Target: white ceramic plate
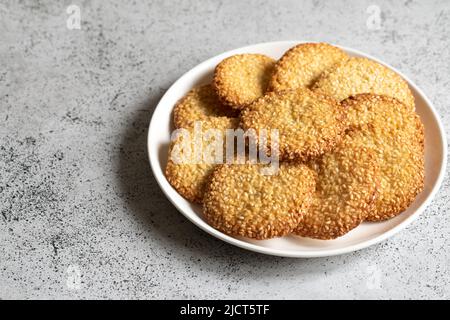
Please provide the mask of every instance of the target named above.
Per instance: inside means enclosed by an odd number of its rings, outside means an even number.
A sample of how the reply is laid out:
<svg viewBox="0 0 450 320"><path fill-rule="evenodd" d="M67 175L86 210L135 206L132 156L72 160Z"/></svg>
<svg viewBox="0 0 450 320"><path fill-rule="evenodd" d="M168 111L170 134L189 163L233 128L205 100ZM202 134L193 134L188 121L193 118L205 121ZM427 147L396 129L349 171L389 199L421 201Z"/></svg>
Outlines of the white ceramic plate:
<svg viewBox="0 0 450 320"><path fill-rule="evenodd" d="M425 188L412 205L405 212L394 218L385 222L375 223L364 223L344 236L334 240L316 240L292 236L266 240L255 240L231 237L213 228L203 220L200 206L191 204L176 192L167 181L164 175L164 171L168 156L168 147L172 125L172 111L175 103L196 85L207 83L211 81L214 68L222 60L231 55L242 53L261 53L277 59L288 49L302 41L285 41L258 44L245 47L227 52L212 58L198 65L185 74L172 85L162 98L156 108L150 123L148 138L148 152L153 173L159 185L165 194L175 207L193 223L215 237L242 248L266 254L289 257L319 257L343 254L364 248L380 242L392 236L404 228L417 218L431 201L441 185L444 175L446 166L447 144L444 130L437 113L431 103L424 94L412 81L395 69L373 57L353 49L342 47L349 55L367 57L385 65L400 74L409 84L416 100L416 109L424 124L426 140L425 149Z"/></svg>

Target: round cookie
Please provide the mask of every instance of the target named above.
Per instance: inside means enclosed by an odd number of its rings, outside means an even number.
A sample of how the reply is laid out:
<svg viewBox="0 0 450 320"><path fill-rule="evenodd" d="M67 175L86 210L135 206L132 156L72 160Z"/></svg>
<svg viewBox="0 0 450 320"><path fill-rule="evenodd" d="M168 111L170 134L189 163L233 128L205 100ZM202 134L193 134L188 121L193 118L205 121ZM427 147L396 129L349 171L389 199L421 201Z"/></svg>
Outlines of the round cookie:
<svg viewBox="0 0 450 320"><path fill-rule="evenodd" d="M326 43L304 43L296 46L288 50L280 59L276 64L269 83L269 91L278 91L303 87L310 87L322 73L337 64L348 59L347 54L342 50Z"/></svg>
<svg viewBox="0 0 450 320"><path fill-rule="evenodd" d="M177 192L189 201L201 204L202 202L207 182L215 166L214 164L200 163L202 164L177 164L170 160L167 163L165 174L167 179ZM172 151L173 146L169 147Z"/></svg>
<svg viewBox="0 0 450 320"><path fill-rule="evenodd" d="M212 118L208 121L203 121L201 129L196 132L202 132L201 140L195 140L195 127L187 129L181 128L178 136L174 136L169 147L169 158L166 167L165 174L168 181L177 191L181 195L188 200L195 203L202 203L207 183L212 172L218 163L223 163L226 158L226 150L222 149L222 154L218 154L214 148L208 148L209 145L214 147L213 143L218 141L223 143L223 148L225 148L225 129L230 128L235 129L237 126L237 121L231 122L225 128L223 121ZM207 136L208 129L218 129L222 139L217 141L215 136ZM196 151L194 144L200 145L195 141L201 141L203 149ZM219 161L216 160L216 154Z"/></svg>
<svg viewBox="0 0 450 320"><path fill-rule="evenodd" d="M314 163L314 168L317 174L316 188L311 206L303 216L294 233L301 236L325 240L340 237L356 227L366 218L373 206L373 202L376 197L376 188L378 176L378 165L374 150L364 145L364 141L360 130L348 132L342 142L332 153L328 153Z"/></svg>
<svg viewBox="0 0 450 320"><path fill-rule="evenodd" d="M219 97L220 101L226 105L236 109L241 109L263 95L266 91L275 60L262 54L240 54L226 58L215 67L213 85Z"/></svg>
<svg viewBox="0 0 450 320"><path fill-rule="evenodd" d="M374 149L380 164L380 183L378 187L378 196L375 202L375 208L366 219L370 221L381 221L394 217L408 208L418 194L422 191L424 184L424 128L419 116L408 107L397 100L393 98L368 94L362 94L344 100L342 104L349 111L347 120L350 127L364 129L364 143Z"/></svg>
<svg viewBox="0 0 450 320"><path fill-rule="evenodd" d="M235 121L236 113L223 106L220 102L212 86L208 84L197 87L189 91L176 105L174 109L173 116L175 128L190 128L194 126L195 121L202 121L215 122L216 127L228 128L233 121Z"/></svg>
<svg viewBox="0 0 450 320"><path fill-rule="evenodd" d="M280 158L284 160L307 160L312 157L316 157L332 149L342 138L345 128L345 112L341 105L327 96L315 93L307 89L299 89L269 93L249 106L241 112L241 125L244 130L254 129L257 133L264 129L269 134L274 130L278 130L279 140L277 145ZM268 148L267 152L270 152L270 145Z"/></svg>
<svg viewBox="0 0 450 320"><path fill-rule="evenodd" d="M297 226L300 219L310 204L315 185L315 173L305 165L290 163L281 163L277 175L263 175L259 172L263 165L241 164L227 164L218 166L214 171L208 188L204 198L203 209L204 215L209 224L215 228L227 234L235 236L242 236L255 239L267 239L287 235Z"/></svg>
<svg viewBox="0 0 450 320"><path fill-rule="evenodd" d="M384 66L374 61L364 58L350 58L349 60L342 62L326 72L322 74L313 87L314 91L323 93L329 95L339 101L341 101L356 94L369 93L390 96L395 98L409 106L414 110L414 98L408 84L398 74Z"/></svg>

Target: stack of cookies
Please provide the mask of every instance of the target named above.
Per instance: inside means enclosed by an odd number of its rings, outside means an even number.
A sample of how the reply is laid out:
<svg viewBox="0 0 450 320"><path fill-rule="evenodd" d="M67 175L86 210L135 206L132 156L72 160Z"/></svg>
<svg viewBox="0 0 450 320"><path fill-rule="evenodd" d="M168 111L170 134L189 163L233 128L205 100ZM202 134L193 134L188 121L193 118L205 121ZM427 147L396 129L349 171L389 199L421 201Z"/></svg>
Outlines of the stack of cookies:
<svg viewBox="0 0 450 320"><path fill-rule="evenodd" d="M252 161L225 163L206 161L179 163L170 157L166 169L166 176L171 185L184 197L191 202L202 204L204 217L209 224L226 234L257 239L266 239L290 234L317 239L334 239L347 233L364 221L378 222L392 218L405 211L423 189L424 181L424 127L415 111L414 98L407 83L395 72L369 59L349 56L341 49L325 43L304 43L291 48L278 61L260 54L244 54L228 57L217 65L212 83L194 88L176 104L173 115L175 127L193 133L195 123L202 122L201 130L218 129L224 134L229 129L278 131L279 139L276 145L265 146L266 154L276 153L280 161L276 174L261 174L263 164ZM173 138L169 150L179 151L183 136Z"/></svg>

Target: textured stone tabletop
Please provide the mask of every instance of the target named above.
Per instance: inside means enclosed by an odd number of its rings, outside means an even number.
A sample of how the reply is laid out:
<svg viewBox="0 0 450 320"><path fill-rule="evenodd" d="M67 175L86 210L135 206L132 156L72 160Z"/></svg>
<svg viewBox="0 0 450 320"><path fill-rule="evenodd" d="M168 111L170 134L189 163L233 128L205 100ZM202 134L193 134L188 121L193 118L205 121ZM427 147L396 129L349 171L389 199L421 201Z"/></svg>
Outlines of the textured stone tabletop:
<svg viewBox="0 0 450 320"><path fill-rule="evenodd" d="M364 250L341 256L316 259L287 259L256 254L228 245L208 235L186 220L166 199L153 178L146 155L146 136L149 120L160 97L178 77L202 61L227 50L255 43L280 40L308 40L333 42L369 53L397 67L420 86L436 106L446 128L450 133L450 3L446 1L222 1L10 1L0 3L0 298L299 298L450 298L450 180L446 178L438 195L422 216L406 229L387 241ZM80 8L81 28L77 30L76 9Z"/></svg>

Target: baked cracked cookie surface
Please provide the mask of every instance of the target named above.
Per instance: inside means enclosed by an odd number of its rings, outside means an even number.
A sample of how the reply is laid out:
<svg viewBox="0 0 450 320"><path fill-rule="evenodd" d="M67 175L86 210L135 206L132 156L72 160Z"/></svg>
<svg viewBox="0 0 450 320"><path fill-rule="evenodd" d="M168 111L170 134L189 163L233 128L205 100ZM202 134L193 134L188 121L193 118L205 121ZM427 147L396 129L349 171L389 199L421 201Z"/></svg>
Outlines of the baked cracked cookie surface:
<svg viewBox="0 0 450 320"><path fill-rule="evenodd" d="M277 129L279 137L278 146L280 158L284 160L300 160L305 161L310 158L319 156L324 153L331 150L341 141L345 128L345 112L341 105L327 96L315 93L307 89L299 89L268 93L263 97L259 99L242 111L240 124L244 130L253 129L258 133L263 130L270 132Z"/></svg>
<svg viewBox="0 0 450 320"><path fill-rule="evenodd" d="M267 56L260 54L239 54L227 58L220 62L215 69L214 76L213 85L222 103L235 109L242 109L260 97L266 92L268 84L275 62L275 60Z"/></svg>
<svg viewBox="0 0 450 320"><path fill-rule="evenodd" d="M310 204L315 185L315 176L313 171L303 164L282 163L279 168L278 173L273 175L263 175L260 170L262 165L248 164L234 164L218 166L212 175L211 181L204 198L203 209L204 215L209 224L215 228L229 235L240 236L256 239L265 239L287 235L297 226L300 219Z"/></svg>
<svg viewBox="0 0 450 320"><path fill-rule="evenodd" d="M363 134L359 129L348 133L340 145L332 152L326 154L314 163L313 167L317 174L316 190L310 207L303 216L294 233L301 236L325 240L340 237L356 227L364 221L373 207L373 202L376 198L376 186L378 182L378 163L375 155L375 151L365 145Z"/></svg>
<svg viewBox="0 0 450 320"><path fill-rule="evenodd" d="M380 183L378 187L378 196L375 202L375 207L367 217L368 221L381 221L394 217L407 209L424 187L424 128L419 116L408 107L394 98L368 94L361 94L343 101L343 105L347 110L347 120L350 128L362 128L364 135L364 143L374 149L380 164Z"/></svg>
<svg viewBox="0 0 450 320"><path fill-rule="evenodd" d="M348 55L342 50L336 47L326 43L304 43L296 46L290 49L279 59L274 68L269 84L269 91L278 91L299 88L307 88L311 87L321 74L335 65L348 59Z"/></svg>
<svg viewBox="0 0 450 320"><path fill-rule="evenodd" d="M329 95L339 101L341 101L351 96L358 94L369 93L394 97L414 110L415 106L413 94L405 80L398 74L384 66L374 61L364 58L358 58L354 57L342 62L326 72L322 74L312 88L314 91Z"/></svg>

